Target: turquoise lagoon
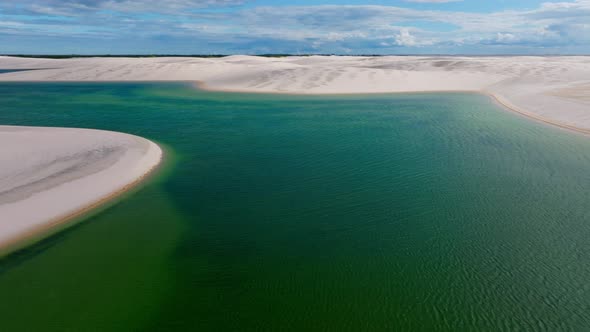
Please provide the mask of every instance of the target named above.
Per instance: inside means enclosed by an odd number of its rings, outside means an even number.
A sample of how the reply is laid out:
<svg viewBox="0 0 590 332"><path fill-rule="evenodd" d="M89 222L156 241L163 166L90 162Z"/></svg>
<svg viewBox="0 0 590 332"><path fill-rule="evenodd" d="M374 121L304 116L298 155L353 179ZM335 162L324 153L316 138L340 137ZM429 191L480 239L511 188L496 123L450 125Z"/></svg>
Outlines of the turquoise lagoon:
<svg viewBox="0 0 590 332"><path fill-rule="evenodd" d="M500 108L485 96L468 94L359 95L355 96L293 96L202 92L186 84L126 83L0 83L0 124L97 128L131 133L158 141L169 149L165 170L139 190L66 231L0 261L0 317L3 331L251 331L540 330L583 330L590 327L590 144L589 138L529 120Z"/></svg>

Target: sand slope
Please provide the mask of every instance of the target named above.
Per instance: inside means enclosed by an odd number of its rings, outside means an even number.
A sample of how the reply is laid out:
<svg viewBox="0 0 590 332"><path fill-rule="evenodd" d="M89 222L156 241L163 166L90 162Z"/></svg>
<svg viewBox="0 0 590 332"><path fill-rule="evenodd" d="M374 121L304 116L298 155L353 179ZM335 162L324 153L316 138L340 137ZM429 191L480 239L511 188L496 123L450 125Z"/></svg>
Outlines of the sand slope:
<svg viewBox="0 0 590 332"><path fill-rule="evenodd" d="M45 232L67 218L125 189L151 171L161 161L162 151L157 145L143 138L125 134L94 130L54 128L0 126L0 250L12 245L29 236Z"/></svg>
<svg viewBox="0 0 590 332"><path fill-rule="evenodd" d="M273 92L313 94L436 91L477 91L495 95L507 105L517 109L559 124L590 130L590 57L428 57L406 56L368 57L336 57L324 56L269 58L250 56L231 56L217 59L191 58L92 58L59 60L0 57L0 69L35 69L39 70L0 74L0 81L162 81L170 80L201 81L208 89L252 92Z"/></svg>

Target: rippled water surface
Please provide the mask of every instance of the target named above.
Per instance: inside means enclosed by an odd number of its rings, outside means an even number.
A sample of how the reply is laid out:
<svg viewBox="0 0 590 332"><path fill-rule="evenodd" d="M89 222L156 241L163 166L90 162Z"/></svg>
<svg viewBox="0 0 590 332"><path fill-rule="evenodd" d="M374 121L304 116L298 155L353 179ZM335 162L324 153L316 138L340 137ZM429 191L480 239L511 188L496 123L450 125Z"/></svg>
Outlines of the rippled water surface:
<svg viewBox="0 0 590 332"><path fill-rule="evenodd" d="M312 97L201 92L184 84L150 84L0 83L0 124L102 128L140 135L162 143L169 148L167 165L161 175L136 193L88 218L86 222L0 262L0 317L3 331L284 331L499 330L587 330L590 324L590 139L531 121L501 109L484 96L465 94L432 94Z"/></svg>

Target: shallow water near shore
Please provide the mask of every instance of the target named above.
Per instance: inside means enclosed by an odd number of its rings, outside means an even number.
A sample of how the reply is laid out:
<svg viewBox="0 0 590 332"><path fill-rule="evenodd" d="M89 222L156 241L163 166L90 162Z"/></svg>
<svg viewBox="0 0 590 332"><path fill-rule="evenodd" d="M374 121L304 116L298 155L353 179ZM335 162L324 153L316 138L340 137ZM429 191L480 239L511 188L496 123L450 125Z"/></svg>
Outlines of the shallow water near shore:
<svg viewBox="0 0 590 332"><path fill-rule="evenodd" d="M179 157L170 173L73 228L0 261L0 317L3 331L168 331L173 330L238 331L543 330L584 330L590 326L590 138L536 122L501 109L487 97L468 93L352 96L298 96L201 92L188 84L124 83L0 83L0 124L94 128L126 132L163 142Z"/></svg>

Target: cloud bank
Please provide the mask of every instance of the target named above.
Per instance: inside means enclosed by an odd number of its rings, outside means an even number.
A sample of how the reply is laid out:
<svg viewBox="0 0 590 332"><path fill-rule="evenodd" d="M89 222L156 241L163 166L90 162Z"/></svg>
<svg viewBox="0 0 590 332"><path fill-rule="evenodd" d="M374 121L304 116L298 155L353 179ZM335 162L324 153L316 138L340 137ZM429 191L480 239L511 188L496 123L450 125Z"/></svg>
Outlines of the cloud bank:
<svg viewBox="0 0 590 332"><path fill-rule="evenodd" d="M590 0L582 0L542 3L535 8L524 10L506 10L491 12L453 11L438 9L423 10L401 6L355 5L262 6L246 0L175 0L158 3L142 0L26 0L18 2L0 3L0 53L248 53L339 53L343 54L448 53L528 53L590 53ZM412 2L446 3L450 0L406 0Z"/></svg>

